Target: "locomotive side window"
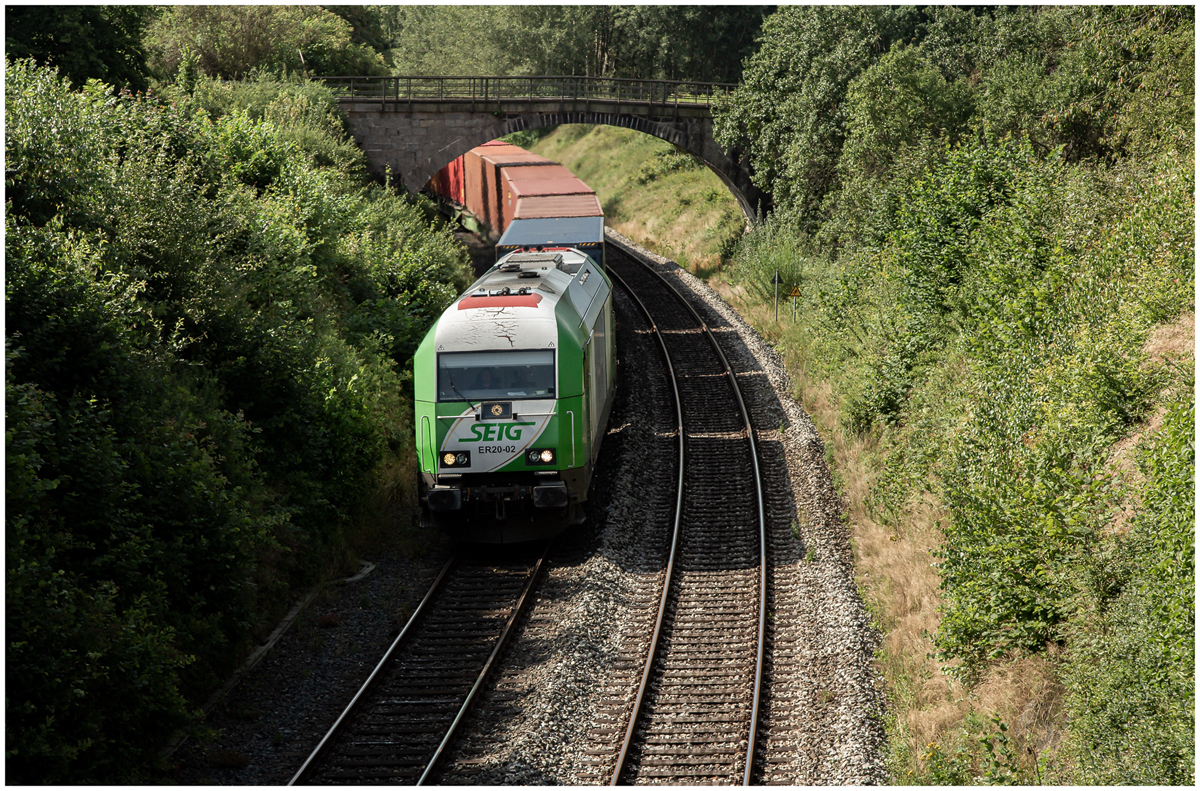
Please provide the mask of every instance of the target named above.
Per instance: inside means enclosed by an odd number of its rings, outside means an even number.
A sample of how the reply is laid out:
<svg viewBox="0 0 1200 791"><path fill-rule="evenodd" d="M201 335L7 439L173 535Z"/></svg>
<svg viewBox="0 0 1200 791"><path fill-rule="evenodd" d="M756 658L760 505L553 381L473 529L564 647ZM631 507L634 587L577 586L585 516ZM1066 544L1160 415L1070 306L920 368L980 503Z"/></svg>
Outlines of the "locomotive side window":
<svg viewBox="0 0 1200 791"><path fill-rule="evenodd" d="M532 350L528 351L464 352L439 353L438 358L438 401L474 401L496 399L535 399L555 397L555 356L553 350Z"/></svg>

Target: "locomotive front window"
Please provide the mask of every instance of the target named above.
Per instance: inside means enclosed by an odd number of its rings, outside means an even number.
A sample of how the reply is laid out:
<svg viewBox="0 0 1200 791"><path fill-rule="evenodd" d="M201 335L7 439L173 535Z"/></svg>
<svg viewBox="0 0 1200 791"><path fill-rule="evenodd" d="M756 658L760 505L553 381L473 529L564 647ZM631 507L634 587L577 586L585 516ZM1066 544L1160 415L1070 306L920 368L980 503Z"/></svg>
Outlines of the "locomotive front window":
<svg viewBox="0 0 1200 791"><path fill-rule="evenodd" d="M438 354L438 401L476 401L502 399L534 399L555 397L555 362L553 349L535 351L455 352Z"/></svg>

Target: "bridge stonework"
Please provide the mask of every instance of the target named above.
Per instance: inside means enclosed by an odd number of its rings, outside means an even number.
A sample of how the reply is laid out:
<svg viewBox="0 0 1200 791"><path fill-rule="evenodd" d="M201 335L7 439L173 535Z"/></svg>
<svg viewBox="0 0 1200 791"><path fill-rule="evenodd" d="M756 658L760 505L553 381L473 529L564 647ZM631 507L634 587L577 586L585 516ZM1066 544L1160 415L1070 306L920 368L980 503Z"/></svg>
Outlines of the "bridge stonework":
<svg viewBox="0 0 1200 791"><path fill-rule="evenodd" d="M349 119L351 132L366 154L369 172L381 179L388 170L413 192L422 188L439 169L474 147L513 132L567 124L602 124L631 129L663 139L702 161L720 178L736 199L748 222L770 211L771 198L752 184L750 170L739 152L725 152L713 138L713 119L706 108L686 108L653 108L661 112L608 112L546 108L512 112L485 111L461 106L416 106L403 102L358 101L345 98L340 102Z"/></svg>

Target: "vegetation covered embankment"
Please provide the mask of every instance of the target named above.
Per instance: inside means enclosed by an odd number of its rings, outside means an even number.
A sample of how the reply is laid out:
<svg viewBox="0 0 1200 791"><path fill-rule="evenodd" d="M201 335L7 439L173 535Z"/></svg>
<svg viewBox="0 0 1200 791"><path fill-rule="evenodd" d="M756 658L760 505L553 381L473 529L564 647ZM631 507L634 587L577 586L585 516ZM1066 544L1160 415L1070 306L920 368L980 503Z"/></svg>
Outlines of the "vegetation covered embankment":
<svg viewBox="0 0 1200 791"><path fill-rule="evenodd" d="M891 758L894 780L906 783L1034 782L1192 784L1194 772L1194 16L1181 8L912 9L784 8L765 21L760 50L747 61L744 84L718 111L718 137L748 147L761 185L775 196L777 213L746 237L732 258L723 289L786 355L804 403L821 425L849 507L863 591L886 638L879 662L892 699ZM776 271L802 294L794 324L786 302L777 325L770 310L770 280Z"/></svg>
<svg viewBox="0 0 1200 791"><path fill-rule="evenodd" d="M215 82L186 67L161 95L118 93L94 81L74 91L50 69L6 61L6 770L16 783L127 782L143 779L165 743L278 618L291 590L344 568L365 536L395 527L397 506L411 506L411 423L406 366L425 328L470 280L463 252L425 204L364 180L362 155L348 138L329 92L313 83L264 78L242 83Z"/></svg>

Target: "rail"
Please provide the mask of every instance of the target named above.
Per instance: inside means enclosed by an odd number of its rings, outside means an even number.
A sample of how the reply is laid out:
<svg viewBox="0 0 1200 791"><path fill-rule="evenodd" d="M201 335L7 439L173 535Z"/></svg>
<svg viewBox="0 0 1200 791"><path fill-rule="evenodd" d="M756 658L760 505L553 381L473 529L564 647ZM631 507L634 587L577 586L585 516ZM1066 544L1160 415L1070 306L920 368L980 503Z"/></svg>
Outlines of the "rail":
<svg viewBox="0 0 1200 791"><path fill-rule="evenodd" d="M387 675L393 672L403 641L411 645L423 639L416 633L429 627L413 627L419 620L433 618L425 612L447 604L434 605L433 599L455 586L450 570L468 572L462 579L469 581L471 569L450 558L424 598L362 687L287 785L306 785L340 779L352 782L387 781L424 785L429 779L494 668L518 621L532 600L530 594L549 555L551 542L546 540L539 557L526 572L519 592L479 672L465 671L466 678L475 678L465 696L453 704L454 718L448 724L430 716L430 706L412 706L409 700L396 707L397 692L388 689ZM435 630L443 639L448 637L452 647L442 646L433 653L469 663L475 658L463 642L471 640L460 622L448 631L444 623ZM417 684L427 694L444 695L440 688L461 682L465 672L458 668L448 673L434 668L434 674L408 680ZM432 753L423 753L423 747L395 738L423 733L439 739ZM397 712L413 718L402 722L381 723L380 709L384 718ZM382 769L386 776L353 774L357 771ZM462 591L458 593L461 602L448 608L462 616ZM341 776L317 777L326 768ZM352 742L365 735L370 744L366 746ZM451 698L457 698L457 689L451 691Z"/></svg>
<svg viewBox="0 0 1200 791"><path fill-rule="evenodd" d="M610 781L611 786L618 785L624 770L649 683L667 608L681 532L684 488L685 454L686 450L681 398L677 379L668 348L654 321L653 315L634 290L614 271L610 269L609 276L624 288L648 320L664 357L673 393L676 415L676 429L678 440L678 475L676 485L676 502L670 547L662 592L647 654L647 658L634 699L634 704Z"/></svg>
<svg viewBox="0 0 1200 791"><path fill-rule="evenodd" d="M759 562L757 625L753 686L742 785L751 785L759 724L766 639L767 574L765 505L754 428L734 370L715 335L694 307L670 283L668 278L635 255L630 255L628 259L653 275L696 321L718 357L730 384L746 431L752 463L756 502ZM685 445L681 404L673 365L664 340L655 320L639 296L610 268L609 273L629 292L649 321L665 356L676 400L680 439L680 479L671 547L662 596L649 650L633 708L610 782L614 786L621 783L648 687L651 671L657 660L657 649L679 544L682 513L683 475Z"/></svg>
<svg viewBox="0 0 1200 791"><path fill-rule="evenodd" d="M332 76L323 78L338 99L415 103L463 101L487 105L501 102L598 101L635 105L683 107L710 107L714 99L736 89L736 84L681 81L555 76L500 77L490 76L397 76L388 77Z"/></svg>
<svg viewBox="0 0 1200 791"><path fill-rule="evenodd" d="M390 663L399 646L403 642L434 596L440 589L451 568L455 562L455 558L451 557L444 566L428 591L399 634L391 644L381 660L346 708L288 783L288 786L306 783L317 762L323 758L336 736L341 733L344 726L358 709L360 702L365 699Z"/></svg>

